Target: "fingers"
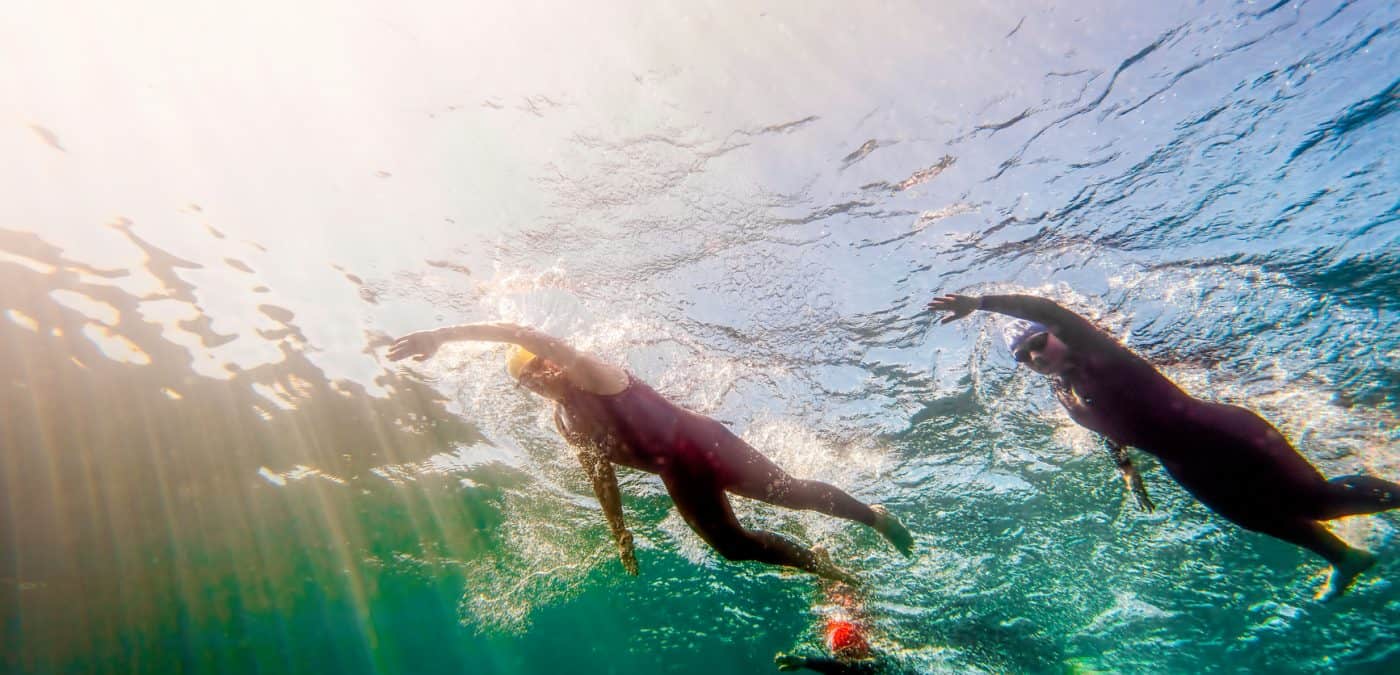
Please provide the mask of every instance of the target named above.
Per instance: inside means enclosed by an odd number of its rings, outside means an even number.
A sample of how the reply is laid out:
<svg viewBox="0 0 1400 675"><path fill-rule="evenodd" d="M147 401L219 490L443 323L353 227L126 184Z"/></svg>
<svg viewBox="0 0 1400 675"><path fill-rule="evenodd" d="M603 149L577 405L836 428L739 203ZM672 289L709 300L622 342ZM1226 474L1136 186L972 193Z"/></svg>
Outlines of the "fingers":
<svg viewBox="0 0 1400 675"><path fill-rule="evenodd" d="M1135 493L1137 504L1140 510L1150 513L1155 511L1155 505L1149 497L1144 493Z"/></svg>
<svg viewBox="0 0 1400 675"><path fill-rule="evenodd" d="M928 303L927 307L931 310L936 311L956 311L959 296L951 294L948 294L936 297Z"/></svg>
<svg viewBox="0 0 1400 675"><path fill-rule="evenodd" d="M963 296L955 294L945 294L930 301L927 306L929 310L934 311L948 312L948 315L942 318L940 323L945 324L958 320L970 314L975 307L968 305L969 296Z"/></svg>
<svg viewBox="0 0 1400 675"><path fill-rule="evenodd" d="M431 354L419 346L415 345L415 341L409 336L397 339L392 345L387 355L390 361L399 361L412 356L416 361L423 361Z"/></svg>

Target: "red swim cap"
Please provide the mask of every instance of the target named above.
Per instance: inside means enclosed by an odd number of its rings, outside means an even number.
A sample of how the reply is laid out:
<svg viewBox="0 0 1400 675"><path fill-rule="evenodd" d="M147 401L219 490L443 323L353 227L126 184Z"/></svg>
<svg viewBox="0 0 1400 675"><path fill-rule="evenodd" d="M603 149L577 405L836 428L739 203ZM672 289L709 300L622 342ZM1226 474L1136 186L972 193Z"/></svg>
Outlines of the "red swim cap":
<svg viewBox="0 0 1400 675"><path fill-rule="evenodd" d="M865 658L870 656L870 646L866 640L859 625L848 620L832 618L827 620L825 635L826 647L834 656L848 658Z"/></svg>

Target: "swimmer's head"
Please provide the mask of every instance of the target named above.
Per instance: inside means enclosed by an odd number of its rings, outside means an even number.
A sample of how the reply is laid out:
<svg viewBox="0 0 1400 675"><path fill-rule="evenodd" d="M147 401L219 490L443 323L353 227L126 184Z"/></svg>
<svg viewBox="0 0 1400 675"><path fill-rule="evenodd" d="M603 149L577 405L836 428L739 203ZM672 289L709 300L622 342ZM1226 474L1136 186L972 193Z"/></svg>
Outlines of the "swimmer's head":
<svg viewBox="0 0 1400 675"><path fill-rule="evenodd" d="M832 618L827 621L825 633L825 641L828 651L835 657L847 659L857 659L868 658L871 654L871 648L858 624L849 620L836 618Z"/></svg>
<svg viewBox="0 0 1400 675"><path fill-rule="evenodd" d="M538 356L519 346L513 346L509 354L506 365L507 371L518 384L535 393L553 400L562 401L567 389L567 379L562 369L547 359Z"/></svg>
<svg viewBox="0 0 1400 675"><path fill-rule="evenodd" d="M507 371L512 379L519 381L526 367L538 357L535 354L518 345L513 345L509 351L506 366Z"/></svg>
<svg viewBox="0 0 1400 675"><path fill-rule="evenodd" d="M1069 348L1051 332L1044 324L1019 319L1007 326L1004 332L1005 341L1015 361L1026 365L1034 371L1043 374L1051 375L1063 372L1068 366Z"/></svg>
<svg viewBox="0 0 1400 675"><path fill-rule="evenodd" d="M1049 331L1048 327L1043 324L1022 319L1017 319L1007 324L1003 329L1003 338L1008 350L1014 354L1028 339L1040 333Z"/></svg>

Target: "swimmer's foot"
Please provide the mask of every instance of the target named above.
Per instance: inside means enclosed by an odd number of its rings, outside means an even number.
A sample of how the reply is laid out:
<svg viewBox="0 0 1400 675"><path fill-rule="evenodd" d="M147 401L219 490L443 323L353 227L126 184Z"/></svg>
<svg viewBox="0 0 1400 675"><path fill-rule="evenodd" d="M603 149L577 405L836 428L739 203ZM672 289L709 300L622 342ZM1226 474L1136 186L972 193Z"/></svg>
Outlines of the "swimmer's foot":
<svg viewBox="0 0 1400 675"><path fill-rule="evenodd" d="M1319 593L1317 597L1325 602L1338 598L1346 592L1358 576L1376 563L1378 556L1363 550L1351 549L1340 564L1333 565L1331 574L1327 583Z"/></svg>
<svg viewBox="0 0 1400 675"><path fill-rule="evenodd" d="M823 546L815 546L811 549L814 560L814 566L812 572L824 578L843 583L854 587L861 584L859 578L837 567L832 561L830 555Z"/></svg>
<svg viewBox="0 0 1400 675"><path fill-rule="evenodd" d="M906 557L912 556L914 542L912 535L906 527L882 505L877 504L870 507L877 516L872 526Z"/></svg>

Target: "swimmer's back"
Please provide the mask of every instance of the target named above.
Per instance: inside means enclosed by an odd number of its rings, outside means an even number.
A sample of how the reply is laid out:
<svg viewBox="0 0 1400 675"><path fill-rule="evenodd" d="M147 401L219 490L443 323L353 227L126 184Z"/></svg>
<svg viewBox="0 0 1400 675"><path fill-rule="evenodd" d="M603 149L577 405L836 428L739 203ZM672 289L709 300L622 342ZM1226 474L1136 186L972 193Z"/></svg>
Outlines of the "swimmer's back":
<svg viewBox="0 0 1400 675"><path fill-rule="evenodd" d="M610 459L616 463L651 472L660 472L679 454L691 451L711 437L722 438L731 434L720 423L682 408L668 400L648 385L629 373L628 386L620 393L608 395L592 393L574 389L561 406L568 425L570 440L578 433L607 450Z"/></svg>

